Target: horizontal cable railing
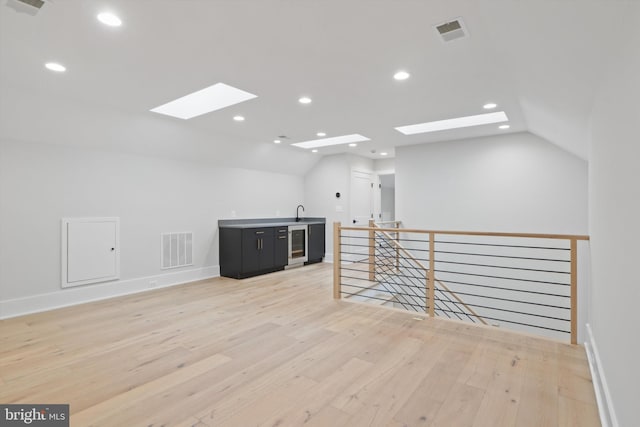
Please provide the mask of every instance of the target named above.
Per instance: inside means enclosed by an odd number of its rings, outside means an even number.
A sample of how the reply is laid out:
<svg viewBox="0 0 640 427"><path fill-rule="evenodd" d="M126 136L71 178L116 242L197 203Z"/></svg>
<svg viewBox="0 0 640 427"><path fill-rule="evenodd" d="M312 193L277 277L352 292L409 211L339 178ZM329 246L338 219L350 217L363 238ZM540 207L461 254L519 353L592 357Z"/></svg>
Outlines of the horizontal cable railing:
<svg viewBox="0 0 640 427"><path fill-rule="evenodd" d="M371 221L368 227L343 227L338 223L334 223L334 297L368 302L441 317L476 323L505 327L562 339L568 339L574 344L577 340L577 241L588 240L588 236L517 233L492 233L401 229L399 221L387 222L392 226L385 228Z"/></svg>

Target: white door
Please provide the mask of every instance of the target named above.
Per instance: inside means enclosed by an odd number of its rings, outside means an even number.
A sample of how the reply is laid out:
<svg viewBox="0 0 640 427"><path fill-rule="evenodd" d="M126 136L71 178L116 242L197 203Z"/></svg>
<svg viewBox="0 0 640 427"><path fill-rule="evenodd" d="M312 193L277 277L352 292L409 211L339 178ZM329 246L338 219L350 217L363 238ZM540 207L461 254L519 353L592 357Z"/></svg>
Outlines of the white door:
<svg viewBox="0 0 640 427"><path fill-rule="evenodd" d="M112 218L87 218L83 219L71 219L63 220L63 266L63 287L74 286L116 279L119 277L119 246L118 238L119 220Z"/></svg>
<svg viewBox="0 0 640 427"><path fill-rule="evenodd" d="M352 171L351 176L350 219L350 223L346 226L367 227L370 221L373 217L373 188L372 173L357 171ZM345 252L341 257L346 261L352 261L354 262L366 260L369 252L368 247L368 232L363 232L349 231L349 235L354 236L343 241L347 246L343 246Z"/></svg>
<svg viewBox="0 0 640 427"><path fill-rule="evenodd" d="M371 173L356 171L352 171L351 178L351 198L350 209L352 225L359 226L368 226L369 219L373 219L373 213L374 209L373 202L373 177Z"/></svg>

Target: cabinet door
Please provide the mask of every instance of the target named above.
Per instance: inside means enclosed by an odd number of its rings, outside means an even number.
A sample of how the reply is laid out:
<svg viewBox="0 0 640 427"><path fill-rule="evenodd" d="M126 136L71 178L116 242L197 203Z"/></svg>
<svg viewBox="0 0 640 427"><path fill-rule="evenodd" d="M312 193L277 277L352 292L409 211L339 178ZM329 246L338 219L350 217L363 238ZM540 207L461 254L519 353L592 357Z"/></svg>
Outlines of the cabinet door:
<svg viewBox="0 0 640 427"><path fill-rule="evenodd" d="M310 224L308 228L309 232L308 251L308 261L317 261L321 260L324 256L325 252L325 224Z"/></svg>
<svg viewBox="0 0 640 427"><path fill-rule="evenodd" d="M242 273L245 274L273 268L275 264L274 231L274 227L266 227L262 228L243 229L242 267Z"/></svg>
<svg viewBox="0 0 640 427"><path fill-rule="evenodd" d="M265 228L261 229L262 233L260 236L261 241L260 243L259 266L260 270L270 269L274 268L275 264L275 249L274 228Z"/></svg>
<svg viewBox="0 0 640 427"><path fill-rule="evenodd" d="M262 229L244 229L242 233L242 273L248 273L260 270L260 248L261 238L263 233Z"/></svg>
<svg viewBox="0 0 640 427"><path fill-rule="evenodd" d="M235 228L220 228L219 247L220 271L221 276L225 277L238 278L240 277L242 269L242 230Z"/></svg>
<svg viewBox="0 0 640 427"><path fill-rule="evenodd" d="M282 267L288 265L288 227L275 227L275 267Z"/></svg>

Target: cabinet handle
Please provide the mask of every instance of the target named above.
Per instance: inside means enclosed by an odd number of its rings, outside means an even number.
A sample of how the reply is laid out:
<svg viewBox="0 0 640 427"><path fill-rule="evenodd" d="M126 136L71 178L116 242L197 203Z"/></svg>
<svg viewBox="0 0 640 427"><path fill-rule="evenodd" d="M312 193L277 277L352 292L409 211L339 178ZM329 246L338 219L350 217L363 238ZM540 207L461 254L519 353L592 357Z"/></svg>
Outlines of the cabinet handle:
<svg viewBox="0 0 640 427"><path fill-rule="evenodd" d="M263 246L263 239L259 239L260 243L260 250L262 250Z"/></svg>
<svg viewBox="0 0 640 427"><path fill-rule="evenodd" d="M260 234L264 234L264 231L257 231L255 234L259 235Z"/></svg>
<svg viewBox="0 0 640 427"><path fill-rule="evenodd" d="M257 239L257 250L260 250L260 239Z"/></svg>
<svg viewBox="0 0 640 427"><path fill-rule="evenodd" d="M285 239L288 237L286 236L279 236L279 239Z"/></svg>

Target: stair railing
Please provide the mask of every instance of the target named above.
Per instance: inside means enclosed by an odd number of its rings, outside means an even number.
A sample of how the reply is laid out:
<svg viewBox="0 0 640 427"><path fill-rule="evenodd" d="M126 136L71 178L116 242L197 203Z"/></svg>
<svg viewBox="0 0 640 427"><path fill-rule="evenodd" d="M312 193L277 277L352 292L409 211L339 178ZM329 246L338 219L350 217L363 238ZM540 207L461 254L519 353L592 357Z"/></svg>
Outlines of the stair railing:
<svg viewBox="0 0 640 427"><path fill-rule="evenodd" d="M446 299L453 303L446 295L453 297L457 301L456 305L459 304L472 315L468 316L473 322L477 321L486 325L487 321L480 316L459 297L456 293L451 291L448 287L434 276L427 281L427 288L430 300L435 302L429 306L430 310L435 312L437 306L436 301L435 294L439 287L444 289L446 293L443 293ZM396 269L399 269L400 264L399 260L402 259L400 252L407 259L412 261L424 271L428 278L431 270L427 268L403 246L399 242L399 230L400 221L393 221L396 231L393 238L389 232L381 230L374 231L374 236L380 236L386 242L390 243L395 249ZM371 219L368 227L380 229L381 227ZM376 265L371 265L368 267L376 273ZM429 241L434 240L432 234L429 234ZM374 241L376 248L378 243Z"/></svg>
<svg viewBox="0 0 640 427"><path fill-rule="evenodd" d="M528 332L541 332L554 338L568 335L572 343L577 343L577 275L578 241L588 240L588 236L547 234L444 231L408 229L400 228L401 221L378 223L370 222L368 227L344 227L334 222L334 298L350 299L352 295L361 294L361 289L371 289L387 296L383 305L393 304L405 310L423 312L431 317L442 317L512 328ZM344 254L350 261L342 261ZM384 229L383 224L392 224Z"/></svg>

